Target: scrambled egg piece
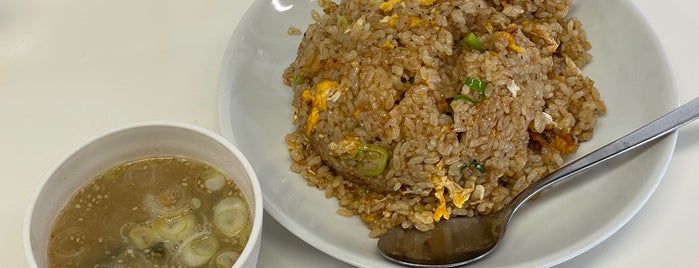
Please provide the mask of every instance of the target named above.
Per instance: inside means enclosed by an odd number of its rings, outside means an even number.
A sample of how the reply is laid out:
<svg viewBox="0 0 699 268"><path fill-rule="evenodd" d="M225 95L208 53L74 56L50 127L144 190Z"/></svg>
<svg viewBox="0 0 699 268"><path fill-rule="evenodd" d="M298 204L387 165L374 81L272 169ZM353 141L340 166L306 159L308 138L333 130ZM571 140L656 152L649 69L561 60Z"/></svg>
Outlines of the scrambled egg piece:
<svg viewBox="0 0 699 268"><path fill-rule="evenodd" d="M521 47L516 44L516 41L512 35L508 33L503 31L500 31L496 33L496 34L500 35L506 38L508 42L508 48L518 53L523 53L525 52L525 48Z"/></svg>
<svg viewBox="0 0 699 268"><path fill-rule="evenodd" d="M494 30L493 26L490 21L488 21L486 22L486 26L485 26L487 31L488 31L489 34L492 34Z"/></svg>
<svg viewBox="0 0 699 268"><path fill-rule="evenodd" d="M385 23L392 27L395 26L396 22L399 17L397 14L394 14L390 16L386 16L380 20L380 22Z"/></svg>
<svg viewBox="0 0 699 268"><path fill-rule="evenodd" d="M432 183L434 186L435 192L435 196L439 202L438 206L433 213L433 221L438 222L443 218L449 220L450 215L447 209L446 203L446 199L444 196L444 189L445 183L449 179L445 176L437 176L436 174L432 176ZM443 162L440 161L436 166L437 170L442 170L443 166Z"/></svg>
<svg viewBox="0 0 699 268"><path fill-rule="evenodd" d="M452 202L457 208L461 208L470 195L470 193L474 190L470 189L465 189L453 181L449 181L444 185L449 191L450 197L452 198Z"/></svg>
<svg viewBox="0 0 699 268"><path fill-rule="evenodd" d="M401 2L403 2L403 0L388 0L388 1L381 3L379 6L380 9L387 13L393 11L393 6ZM420 3L420 6L429 6L431 5L438 0L418 0L418 3ZM395 26L395 21L394 24Z"/></svg>
<svg viewBox="0 0 699 268"><path fill-rule="evenodd" d="M381 4L380 4L379 8L385 12L389 12L392 11L394 5L402 1L403 0L390 0Z"/></svg>
<svg viewBox="0 0 699 268"><path fill-rule="evenodd" d="M444 195L444 188L440 188L435 190L435 198L436 196L440 203L439 205L435 210L433 214L433 218L435 222L439 222L442 218L448 220L450 216L447 210L446 203Z"/></svg>
<svg viewBox="0 0 699 268"><path fill-rule="evenodd" d="M421 18L416 16L410 16L408 20L408 24L409 28L412 28L418 26L423 26L427 25L427 22Z"/></svg>
<svg viewBox="0 0 699 268"><path fill-rule="evenodd" d="M447 210L446 201L444 194L444 188L447 189L453 205L458 208L462 208L464 203L470 198L471 194L475 190L472 188L464 188L453 181L448 180L447 176L433 176L432 182L435 187L435 197L439 200L440 204L435 210L433 214L433 218L437 223L443 218L448 220L450 216ZM439 164L437 168L441 168Z"/></svg>
<svg viewBox="0 0 699 268"><path fill-rule="evenodd" d="M531 24L531 21L525 20L520 24L526 28L522 29L528 31L531 35L537 36L541 38L549 45L544 47L551 53L556 51L560 45L558 41L551 36L553 34L549 28L540 29L542 28L531 27L525 27Z"/></svg>
<svg viewBox="0 0 699 268"><path fill-rule="evenodd" d="M314 107L308 117L305 127L304 127L306 135L310 135L315 129L319 120L319 115L320 111L316 108Z"/></svg>
<svg viewBox="0 0 699 268"><path fill-rule="evenodd" d="M388 49L392 49L396 47L395 46L392 42L387 40L382 46L382 48Z"/></svg>
<svg viewBox="0 0 699 268"><path fill-rule="evenodd" d="M327 110L327 98L331 91L338 87L339 83L337 81L325 80L316 85L315 94L308 90L303 91L301 98L305 101L310 101L312 108L305 125L305 129L306 135L310 135L315 129L317 125L319 118L320 112Z"/></svg>
<svg viewBox="0 0 699 268"><path fill-rule="evenodd" d="M349 135L338 143L334 142L329 143L328 146L329 152L333 155L339 156L342 155L347 154L350 158L354 158L358 153L357 149L361 144L361 143L358 137L354 135Z"/></svg>
<svg viewBox="0 0 699 268"><path fill-rule="evenodd" d="M404 0L389 0L385 2L384 2L379 5L379 8L385 12L391 12L393 9L394 5L395 5L403 1ZM418 0L420 6L428 6L433 4L437 1L435 0Z"/></svg>
<svg viewBox="0 0 699 268"><path fill-rule="evenodd" d="M391 26L395 26L396 22L398 18L398 15L394 14L390 17L390 18L388 22L389 25Z"/></svg>

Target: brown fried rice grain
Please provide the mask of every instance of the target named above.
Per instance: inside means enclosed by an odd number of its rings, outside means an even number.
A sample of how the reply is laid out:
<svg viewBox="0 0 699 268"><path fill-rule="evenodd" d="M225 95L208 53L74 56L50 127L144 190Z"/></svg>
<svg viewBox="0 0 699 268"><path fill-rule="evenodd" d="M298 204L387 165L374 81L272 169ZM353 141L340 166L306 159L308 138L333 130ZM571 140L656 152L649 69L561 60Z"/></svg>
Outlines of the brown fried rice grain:
<svg viewBox="0 0 699 268"><path fill-rule="evenodd" d="M293 88L294 122L299 128L286 136L293 171L302 174L309 185L324 190L327 198L336 197L341 207L337 213L343 216L359 215L370 228L370 236L377 237L395 226L431 230L435 222L457 216L471 216L490 213L502 207L528 186L562 165L566 156L576 151L579 142L591 139L596 119L607 110L592 80L582 74L581 69L591 58L587 51L591 48L579 20L566 17L571 8L571 0L463 0L451 1L429 0L343 0L338 3L320 0L319 4L323 12L313 12L313 22L305 32L295 60L283 73L284 82ZM477 88L465 85L465 80L474 78L487 84L481 96ZM483 52L462 41L470 32L476 36ZM381 168L380 157L386 156L385 167Z"/></svg>

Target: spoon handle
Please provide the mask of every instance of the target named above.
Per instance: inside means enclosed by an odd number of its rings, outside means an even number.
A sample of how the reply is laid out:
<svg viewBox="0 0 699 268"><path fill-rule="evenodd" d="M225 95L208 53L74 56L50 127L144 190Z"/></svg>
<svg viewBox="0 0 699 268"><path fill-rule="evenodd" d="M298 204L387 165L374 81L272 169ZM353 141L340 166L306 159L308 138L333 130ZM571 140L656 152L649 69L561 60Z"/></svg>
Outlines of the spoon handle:
<svg viewBox="0 0 699 268"><path fill-rule="evenodd" d="M608 159L663 136L692 121L699 117L699 97L698 97L672 111L650 123L630 133L625 136L598 149L564 166L547 176L531 185L516 197L512 202L515 211L523 203L531 197L547 187L571 177L571 176L587 169Z"/></svg>

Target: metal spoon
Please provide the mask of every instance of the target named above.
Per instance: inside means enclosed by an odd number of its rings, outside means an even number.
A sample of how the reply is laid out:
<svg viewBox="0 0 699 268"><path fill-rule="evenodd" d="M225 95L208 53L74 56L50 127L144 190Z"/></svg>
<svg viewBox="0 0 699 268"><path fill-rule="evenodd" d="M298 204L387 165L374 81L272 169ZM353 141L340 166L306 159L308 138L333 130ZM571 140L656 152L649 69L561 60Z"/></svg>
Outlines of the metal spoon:
<svg viewBox="0 0 699 268"><path fill-rule="evenodd" d="M665 135L699 117L699 97L698 97L654 121L601 148L566 165L531 185L517 196L507 205L498 211L487 215L471 217L459 217L437 223L432 231L423 232L413 229L406 230L399 227L390 230L379 239L378 246L380 253L389 260L399 264L415 267L453 267L468 264L484 258L494 250L505 231L506 227L512 216L522 204L545 188L569 178L573 175L620 154Z"/></svg>

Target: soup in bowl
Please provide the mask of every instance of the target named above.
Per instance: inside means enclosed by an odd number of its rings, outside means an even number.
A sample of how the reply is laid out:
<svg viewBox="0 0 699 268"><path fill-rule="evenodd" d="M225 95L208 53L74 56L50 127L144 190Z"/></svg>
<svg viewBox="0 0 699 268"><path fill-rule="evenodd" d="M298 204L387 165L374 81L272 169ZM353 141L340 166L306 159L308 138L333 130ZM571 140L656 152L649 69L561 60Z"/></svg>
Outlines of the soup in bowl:
<svg viewBox="0 0 699 268"><path fill-rule="evenodd" d="M25 246L30 267L255 267L260 244L262 221L262 199L259 184L252 168L240 151L219 135L203 128L181 123L151 122L128 126L111 131L87 143L68 156L51 172L34 196L25 223Z"/></svg>

